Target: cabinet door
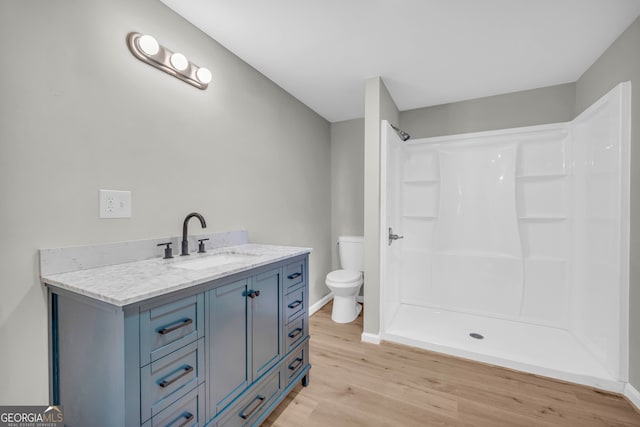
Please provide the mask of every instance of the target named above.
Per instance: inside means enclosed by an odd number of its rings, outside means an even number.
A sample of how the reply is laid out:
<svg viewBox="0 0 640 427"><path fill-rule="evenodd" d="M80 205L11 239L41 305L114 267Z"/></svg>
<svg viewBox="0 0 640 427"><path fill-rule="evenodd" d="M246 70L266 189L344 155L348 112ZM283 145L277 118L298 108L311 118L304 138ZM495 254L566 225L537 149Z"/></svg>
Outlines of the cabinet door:
<svg viewBox="0 0 640 427"><path fill-rule="evenodd" d="M209 312L210 318L209 329L210 339L208 343L208 352L210 360L209 393L210 410L212 416L218 413L239 395L251 382L248 352L247 293L249 280L245 279L209 291Z"/></svg>
<svg viewBox="0 0 640 427"><path fill-rule="evenodd" d="M280 327L281 315L280 307L282 284L280 269L275 269L256 276L252 278L251 289L258 295L249 299L251 306L250 310L252 331L251 337L252 351L252 366L253 382L279 361L281 338Z"/></svg>

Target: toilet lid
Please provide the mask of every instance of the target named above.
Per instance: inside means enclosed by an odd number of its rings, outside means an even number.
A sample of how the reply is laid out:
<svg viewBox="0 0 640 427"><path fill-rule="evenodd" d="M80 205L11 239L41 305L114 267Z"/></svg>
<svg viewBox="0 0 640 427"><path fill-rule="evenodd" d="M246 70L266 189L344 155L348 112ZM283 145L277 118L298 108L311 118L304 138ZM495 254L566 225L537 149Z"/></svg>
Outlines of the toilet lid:
<svg viewBox="0 0 640 427"><path fill-rule="evenodd" d="M352 270L337 270L330 272L327 276L327 280L337 283L346 283L355 282L361 279L361 272Z"/></svg>

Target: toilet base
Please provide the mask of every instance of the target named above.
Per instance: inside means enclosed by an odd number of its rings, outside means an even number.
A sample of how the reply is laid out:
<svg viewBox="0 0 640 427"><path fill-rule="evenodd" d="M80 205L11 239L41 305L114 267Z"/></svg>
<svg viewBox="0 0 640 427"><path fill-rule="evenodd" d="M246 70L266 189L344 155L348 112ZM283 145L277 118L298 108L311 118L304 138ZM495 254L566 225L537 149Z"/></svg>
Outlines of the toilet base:
<svg viewBox="0 0 640 427"><path fill-rule="evenodd" d="M351 296L347 297L343 296L334 296L333 301L332 315L331 316L332 320L337 323L349 323L355 320L362 310L362 305L357 302L355 296Z"/></svg>

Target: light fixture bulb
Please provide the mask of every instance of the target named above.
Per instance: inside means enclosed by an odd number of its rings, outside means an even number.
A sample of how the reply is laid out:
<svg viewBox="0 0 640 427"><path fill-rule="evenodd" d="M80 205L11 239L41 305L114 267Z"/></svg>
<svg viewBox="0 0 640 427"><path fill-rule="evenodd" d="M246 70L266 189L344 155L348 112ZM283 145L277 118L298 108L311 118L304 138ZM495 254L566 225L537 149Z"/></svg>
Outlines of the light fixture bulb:
<svg viewBox="0 0 640 427"><path fill-rule="evenodd" d="M196 76L199 81L205 84L208 84L212 79L212 75L208 68L202 67L200 67L196 72Z"/></svg>
<svg viewBox="0 0 640 427"><path fill-rule="evenodd" d="M186 70L189 64L188 60L187 59L183 54L179 53L173 53L170 58L170 62L172 66L176 69L180 71L182 71Z"/></svg>
<svg viewBox="0 0 640 427"><path fill-rule="evenodd" d="M148 55L156 55L159 51L159 45L155 38L149 35L142 35L138 40L138 46L142 52Z"/></svg>

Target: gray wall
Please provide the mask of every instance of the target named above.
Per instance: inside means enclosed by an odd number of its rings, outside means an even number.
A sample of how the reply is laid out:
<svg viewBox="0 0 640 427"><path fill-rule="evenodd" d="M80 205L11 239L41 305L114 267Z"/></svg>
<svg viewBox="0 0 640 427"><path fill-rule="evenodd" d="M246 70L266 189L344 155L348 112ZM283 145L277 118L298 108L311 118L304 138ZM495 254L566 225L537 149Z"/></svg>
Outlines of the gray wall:
<svg viewBox="0 0 640 427"><path fill-rule="evenodd" d="M379 334L380 313L379 251L380 233L380 158L381 120L387 120L394 124L399 122L399 112L381 77L366 79L365 86L365 96L364 171L365 175L364 186L364 259L364 301L366 309L364 311L364 334L375 335Z"/></svg>
<svg viewBox="0 0 640 427"><path fill-rule="evenodd" d="M48 404L47 319L46 294L39 281L37 248L89 244L179 235L184 215L195 210L206 216L209 232L245 228L252 241L313 247L310 269L312 303L325 294L324 277L331 267L330 124L156 0L14 1L0 0L0 38L2 42L0 93L0 277L0 404ZM214 82L203 92L135 59L126 47L125 36L132 30L154 35L160 43L211 69ZM98 217L98 189L133 190L133 218L101 221Z"/></svg>
<svg viewBox="0 0 640 427"><path fill-rule="evenodd" d="M630 238L630 319L629 323L630 343L629 355L630 367L630 382L636 390L640 390L640 220L640 152L640 55L638 54L640 45L640 18L638 18L601 56L580 78L576 84L576 100L575 111L577 115L619 83L626 81L632 81L631 134L631 179L631 194L630 207L631 211Z"/></svg>
<svg viewBox="0 0 640 427"><path fill-rule="evenodd" d="M413 138L419 138L450 135L473 132L511 128L569 121L574 118L575 91L575 83L560 85L452 103L404 111L400 112L400 128L408 132Z"/></svg>
<svg viewBox="0 0 640 427"><path fill-rule="evenodd" d="M364 235L363 217L364 207L364 119L359 119L331 123L331 188L332 210L332 229L333 257L332 270L340 267L336 243L339 235Z"/></svg>

